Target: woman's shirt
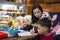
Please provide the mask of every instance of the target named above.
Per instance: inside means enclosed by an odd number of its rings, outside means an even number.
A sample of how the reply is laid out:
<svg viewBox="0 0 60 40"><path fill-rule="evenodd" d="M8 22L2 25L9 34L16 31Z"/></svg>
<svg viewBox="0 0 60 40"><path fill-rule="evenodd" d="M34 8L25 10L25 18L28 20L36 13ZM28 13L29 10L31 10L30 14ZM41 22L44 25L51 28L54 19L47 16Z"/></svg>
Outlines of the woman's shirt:
<svg viewBox="0 0 60 40"><path fill-rule="evenodd" d="M26 15L24 18L25 21L27 22L31 22L32 24L32 19L31 15ZM42 16L38 19L46 18L44 17L48 18L49 17L50 19L50 16L48 12L43 12Z"/></svg>

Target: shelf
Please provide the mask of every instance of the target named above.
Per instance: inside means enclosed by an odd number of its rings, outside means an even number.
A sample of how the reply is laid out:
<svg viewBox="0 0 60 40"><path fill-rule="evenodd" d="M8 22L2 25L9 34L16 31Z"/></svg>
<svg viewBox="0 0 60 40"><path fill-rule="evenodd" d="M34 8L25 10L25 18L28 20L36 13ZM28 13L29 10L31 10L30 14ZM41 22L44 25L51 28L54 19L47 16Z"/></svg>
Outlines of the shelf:
<svg viewBox="0 0 60 40"><path fill-rule="evenodd" d="M10 22L0 21L0 24L8 24Z"/></svg>
<svg viewBox="0 0 60 40"><path fill-rule="evenodd" d="M18 2L19 3L13 2L1 2L0 0L0 4L10 4L19 6L24 5L22 3Z"/></svg>
<svg viewBox="0 0 60 40"><path fill-rule="evenodd" d="M19 12L10 12L4 11L0 11L2 13L6 13L4 14L9 13L10 13L13 14L11 13L18 14L23 14Z"/></svg>

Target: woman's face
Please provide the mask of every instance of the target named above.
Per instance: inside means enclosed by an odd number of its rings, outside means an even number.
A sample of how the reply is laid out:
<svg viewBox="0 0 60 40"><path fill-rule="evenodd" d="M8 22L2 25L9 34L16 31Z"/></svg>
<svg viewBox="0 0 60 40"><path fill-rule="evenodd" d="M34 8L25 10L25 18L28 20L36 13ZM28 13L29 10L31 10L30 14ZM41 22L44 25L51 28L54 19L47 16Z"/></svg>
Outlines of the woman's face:
<svg viewBox="0 0 60 40"><path fill-rule="evenodd" d="M33 10L34 15L36 18L40 18L42 14L40 10L38 9L40 8L37 8Z"/></svg>

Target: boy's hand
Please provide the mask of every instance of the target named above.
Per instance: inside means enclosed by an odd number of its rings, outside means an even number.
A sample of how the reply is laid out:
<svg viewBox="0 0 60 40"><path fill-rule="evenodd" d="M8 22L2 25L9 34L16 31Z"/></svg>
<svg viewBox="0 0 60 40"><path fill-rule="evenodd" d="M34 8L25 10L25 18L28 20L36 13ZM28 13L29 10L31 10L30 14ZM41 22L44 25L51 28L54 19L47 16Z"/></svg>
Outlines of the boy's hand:
<svg viewBox="0 0 60 40"><path fill-rule="evenodd" d="M30 33L33 34L34 34L35 31L32 30L34 29L30 30Z"/></svg>

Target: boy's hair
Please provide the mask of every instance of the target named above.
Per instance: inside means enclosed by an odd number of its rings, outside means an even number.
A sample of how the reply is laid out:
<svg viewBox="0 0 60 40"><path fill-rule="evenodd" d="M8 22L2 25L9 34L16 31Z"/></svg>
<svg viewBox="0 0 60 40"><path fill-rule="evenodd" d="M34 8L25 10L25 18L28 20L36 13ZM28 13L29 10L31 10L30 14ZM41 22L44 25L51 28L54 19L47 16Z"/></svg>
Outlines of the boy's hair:
<svg viewBox="0 0 60 40"><path fill-rule="evenodd" d="M47 18L41 18L43 19L39 19L37 23L43 26L44 27L48 27L50 29L51 28L51 24L53 23L50 22L52 21Z"/></svg>

